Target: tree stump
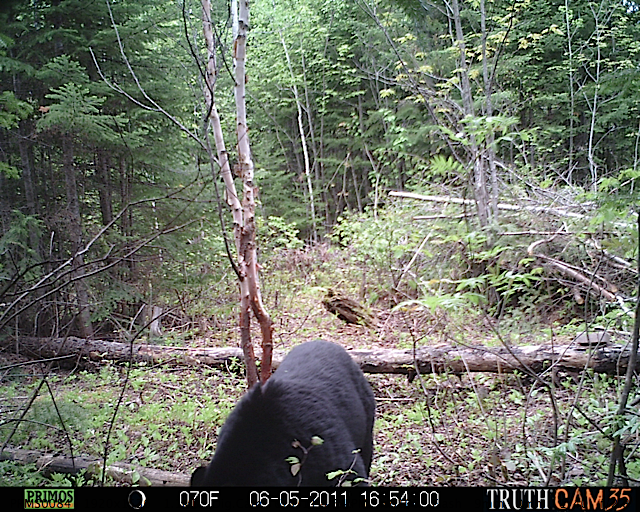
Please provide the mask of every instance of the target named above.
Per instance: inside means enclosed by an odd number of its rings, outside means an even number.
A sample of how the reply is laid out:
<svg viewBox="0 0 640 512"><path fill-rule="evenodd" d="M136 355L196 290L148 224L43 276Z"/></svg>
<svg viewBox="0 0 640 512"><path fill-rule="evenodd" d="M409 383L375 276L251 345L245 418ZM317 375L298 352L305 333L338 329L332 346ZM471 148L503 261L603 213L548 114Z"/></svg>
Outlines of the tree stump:
<svg viewBox="0 0 640 512"><path fill-rule="evenodd" d="M356 301L340 294L329 287L326 297L321 302L329 312L335 315L340 319L347 323L359 325L363 325L370 328L374 328L374 318L366 308Z"/></svg>

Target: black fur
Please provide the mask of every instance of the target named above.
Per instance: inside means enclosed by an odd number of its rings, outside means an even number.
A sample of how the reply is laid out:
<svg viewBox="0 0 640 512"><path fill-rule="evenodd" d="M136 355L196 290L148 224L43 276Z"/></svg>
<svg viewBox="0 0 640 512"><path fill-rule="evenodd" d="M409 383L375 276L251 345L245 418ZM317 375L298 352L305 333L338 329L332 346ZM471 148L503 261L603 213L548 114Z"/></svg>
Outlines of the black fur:
<svg viewBox="0 0 640 512"><path fill-rule="evenodd" d="M191 479L191 486L320 486L337 485L339 478L328 481L326 473L338 470L353 470L345 479L368 478L373 450L374 396L361 371L342 347L326 341L318 340L295 347L264 386L255 385L241 400L229 416L220 433L215 454L210 464L195 471ZM299 473L292 476L292 465L285 459L296 456L302 463ZM322 438L323 444L312 446L311 440L314 435ZM307 452L306 459L303 448L291 446L297 440Z"/></svg>

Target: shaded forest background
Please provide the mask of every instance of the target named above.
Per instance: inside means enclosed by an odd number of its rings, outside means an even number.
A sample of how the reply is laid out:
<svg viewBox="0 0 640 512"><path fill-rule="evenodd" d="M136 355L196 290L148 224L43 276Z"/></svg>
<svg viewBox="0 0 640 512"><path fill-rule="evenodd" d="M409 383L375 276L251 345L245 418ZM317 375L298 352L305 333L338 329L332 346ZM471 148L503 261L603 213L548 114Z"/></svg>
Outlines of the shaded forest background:
<svg viewBox="0 0 640 512"><path fill-rule="evenodd" d="M399 346L497 335L518 343L572 335L584 329L606 328L620 344L629 342L636 304L640 159L640 5L630 0L451 1L402 0L277 0L252 2L247 67L249 135L258 188L258 241L266 301L282 339L302 334L292 318L305 322L326 292L336 289L371 309L387 343ZM0 335L6 347L23 337L83 337L126 341L141 335L166 345L197 341L220 346L237 344L237 283L227 253L233 251L232 218L224 203L224 185L197 139L205 139L208 114L202 92L205 55L200 2L129 0L71 0L14 0L0 8ZM227 140L236 140L229 4L213 1L212 14L218 46L217 105ZM536 467L540 483L566 483L572 478L564 464L558 481ZM308 332L301 338L321 335L326 326L318 324ZM490 482L503 482L492 468ZM583 482L602 482L582 473ZM557 462L557 452L540 455ZM411 482L380 478L377 483ZM626 426L637 436L637 422Z"/></svg>

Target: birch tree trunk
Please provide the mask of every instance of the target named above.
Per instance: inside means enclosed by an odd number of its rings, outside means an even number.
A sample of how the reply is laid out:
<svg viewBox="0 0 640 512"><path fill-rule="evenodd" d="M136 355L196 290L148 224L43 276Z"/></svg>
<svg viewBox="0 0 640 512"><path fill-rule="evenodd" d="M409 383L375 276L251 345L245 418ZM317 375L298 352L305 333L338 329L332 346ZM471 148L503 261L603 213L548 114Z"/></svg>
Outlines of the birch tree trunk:
<svg viewBox="0 0 640 512"><path fill-rule="evenodd" d="M569 68L568 73L570 100L569 129L569 144L568 165L567 182L572 185L572 175L574 167L574 141L575 129L574 125L575 111L575 95L574 90L575 82L573 65L574 67L572 39L572 15L569 9L569 0L564 0L565 14L565 27L567 39L568 63Z"/></svg>
<svg viewBox="0 0 640 512"><path fill-rule="evenodd" d="M246 41L249 28L249 10L247 0L232 1L234 43L233 48L235 84L234 90L237 116L236 126L238 161L235 172L243 181L242 203L237 193L215 101L215 88L217 73L215 45L210 15L211 11L210 0L203 0L203 30L207 48L207 62L204 93L207 112L207 123L214 135L217 158L209 151L214 177L216 160L225 185L225 198L232 210L237 261L233 264L239 280L241 306L239 319L242 348L247 368L247 380L250 388L259 380L251 336L251 311L256 317L260 325L262 337L262 359L260 379L263 383L269 378L271 371L272 349L272 322L262 302L257 261L255 210L255 197L257 189L254 183L254 168L249 144L245 97L245 75ZM207 144L209 140L207 128L206 133Z"/></svg>
<svg viewBox="0 0 640 512"><path fill-rule="evenodd" d="M630 367L635 371L640 371L640 365L632 347L613 343L597 342L592 346L573 343L560 345L505 346L489 347L478 345L470 346L438 345L418 347L414 354L413 349L389 349L381 348L349 350L349 354L358 366L366 373L378 373L416 375L416 367L421 374L436 374L449 373L459 375L478 372L511 373L515 371L548 375L551 367L559 371L579 372L587 369L611 375L621 375ZM198 348L165 346L150 344L132 344L101 340L86 340L73 337L59 338L40 338L20 337L20 349L22 354L40 358L52 358L57 361L68 359L77 365L78 358L91 361L146 362L152 364L198 366L202 365L223 369L242 360L244 354L236 347L214 348ZM273 363L276 368L286 356L286 350L274 352ZM0 348L15 347L15 339L0 339Z"/></svg>
<svg viewBox="0 0 640 512"><path fill-rule="evenodd" d="M595 28L594 27L596 49L595 72L591 73L585 64L584 68L586 72L591 78L595 85L592 99L590 102L585 91L583 94L591 112L588 141L588 160L591 177L591 192L597 192L598 180L598 164L595 157L595 128L599 103L600 73L601 75L601 42L600 11L596 12L593 6L590 6L594 20Z"/></svg>
<svg viewBox="0 0 640 512"><path fill-rule="evenodd" d="M310 213L312 228L312 241L317 242L317 234L314 193L308 147L304 128L302 107L299 92L295 81L295 77L286 42L280 31L280 38L285 54L292 82L292 88L297 109L297 120L304 160L304 168L309 196Z"/></svg>

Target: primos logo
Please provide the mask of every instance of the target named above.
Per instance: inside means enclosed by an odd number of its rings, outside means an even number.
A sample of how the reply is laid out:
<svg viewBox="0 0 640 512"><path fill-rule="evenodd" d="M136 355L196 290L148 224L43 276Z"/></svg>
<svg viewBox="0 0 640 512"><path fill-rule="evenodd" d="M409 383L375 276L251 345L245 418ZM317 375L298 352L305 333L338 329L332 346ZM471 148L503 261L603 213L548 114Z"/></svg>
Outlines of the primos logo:
<svg viewBox="0 0 640 512"><path fill-rule="evenodd" d="M74 489L24 489L24 509L74 509Z"/></svg>

